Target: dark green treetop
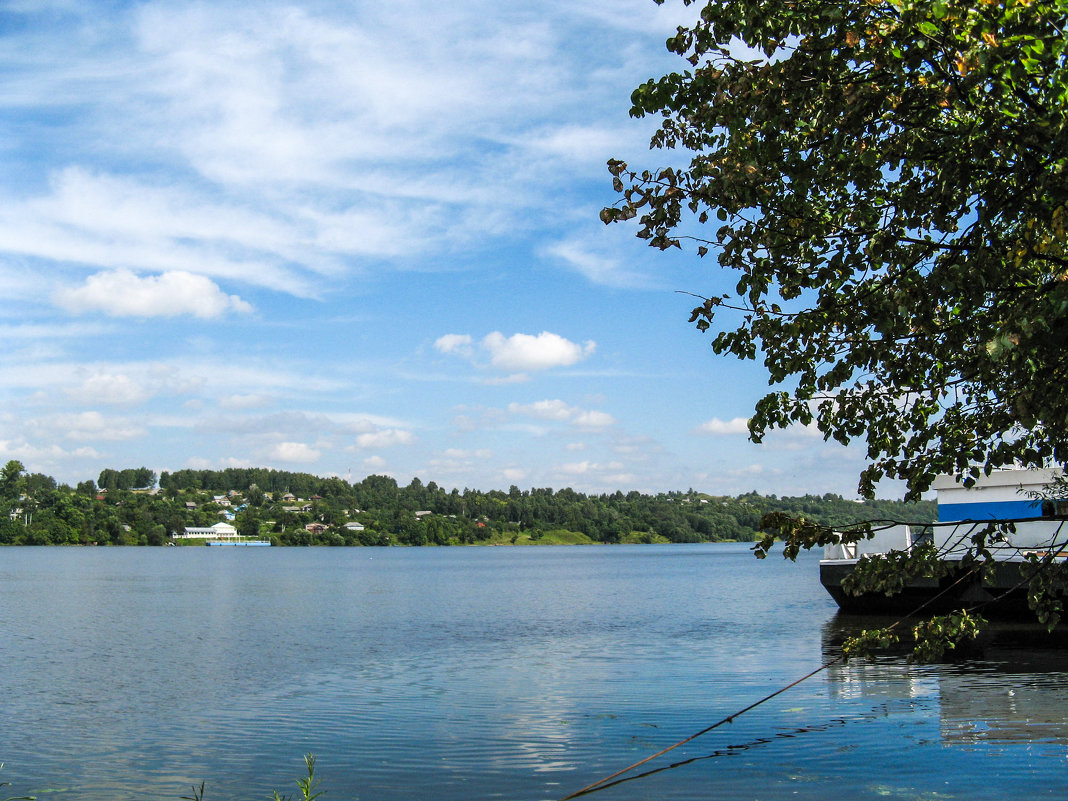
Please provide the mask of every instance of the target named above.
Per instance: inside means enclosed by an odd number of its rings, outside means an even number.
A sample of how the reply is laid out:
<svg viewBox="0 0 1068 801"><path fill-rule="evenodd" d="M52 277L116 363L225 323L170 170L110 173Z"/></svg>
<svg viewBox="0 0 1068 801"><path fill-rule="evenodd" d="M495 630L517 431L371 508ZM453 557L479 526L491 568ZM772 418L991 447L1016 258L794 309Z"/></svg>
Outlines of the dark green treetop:
<svg viewBox="0 0 1068 801"><path fill-rule="evenodd" d="M701 5L700 19L668 40L668 47L686 60L686 69L643 84L632 94L632 116L662 115L652 147L683 150L689 166L636 171L617 159L608 163L620 200L601 214L606 223L638 217L638 236L663 250L689 241L731 271L730 290L709 292L690 318L701 330L714 328L713 350L743 359L763 359L773 390L758 402L749 429L756 442L773 428L814 423L827 439L867 441L868 466L860 477L860 492L869 498L881 477L904 478L914 499L942 472L972 475L1004 465L1042 466L1068 458L1068 147L1067 0L743 0L684 3Z"/></svg>

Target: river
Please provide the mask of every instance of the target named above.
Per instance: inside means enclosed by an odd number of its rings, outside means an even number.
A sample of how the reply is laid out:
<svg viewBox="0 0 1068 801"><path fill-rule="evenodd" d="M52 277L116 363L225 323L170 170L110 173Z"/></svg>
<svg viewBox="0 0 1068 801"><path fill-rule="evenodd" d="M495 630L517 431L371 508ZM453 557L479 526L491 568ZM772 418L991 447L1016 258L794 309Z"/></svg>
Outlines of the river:
<svg viewBox="0 0 1068 801"><path fill-rule="evenodd" d="M819 584L816 558L755 560L745 544L512 548L0 548L0 780L12 783L0 793L66 801L176 800L204 781L207 801L242 801L296 793L305 753L315 753L326 801L555 800L700 730L820 666L835 653L835 642L859 621L842 618ZM606 801L694 799L1023 799L1068 797L1068 651L1021 643L1008 635L951 664L915 666L900 656L833 666L736 720L632 772L635 777L589 796Z"/></svg>

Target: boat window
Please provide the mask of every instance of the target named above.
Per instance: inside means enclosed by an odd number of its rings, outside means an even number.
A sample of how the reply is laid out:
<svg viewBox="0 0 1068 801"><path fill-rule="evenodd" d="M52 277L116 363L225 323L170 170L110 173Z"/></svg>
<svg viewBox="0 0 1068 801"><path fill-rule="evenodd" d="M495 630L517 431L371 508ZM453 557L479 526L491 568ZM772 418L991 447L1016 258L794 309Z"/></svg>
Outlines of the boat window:
<svg viewBox="0 0 1068 801"><path fill-rule="evenodd" d="M923 527L918 530L918 533L910 529L912 545L915 546L933 543L933 532L931 528L927 527Z"/></svg>
<svg viewBox="0 0 1068 801"><path fill-rule="evenodd" d="M1068 499L1043 499L1041 503L1041 516L1045 518L1068 516Z"/></svg>

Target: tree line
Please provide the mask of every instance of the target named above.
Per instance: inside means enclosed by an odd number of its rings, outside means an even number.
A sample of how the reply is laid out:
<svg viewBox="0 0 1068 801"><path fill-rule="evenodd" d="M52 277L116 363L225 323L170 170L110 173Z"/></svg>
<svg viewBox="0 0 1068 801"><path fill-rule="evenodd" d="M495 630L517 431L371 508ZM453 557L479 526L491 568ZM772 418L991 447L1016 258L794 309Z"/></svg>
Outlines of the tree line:
<svg viewBox="0 0 1068 801"><path fill-rule="evenodd" d="M754 541L761 533L761 521L769 512L783 512L831 526L846 526L874 518L927 523L936 517L935 503L876 500L857 503L834 494L780 497L752 492L737 496L714 495L693 490L652 494L634 491L587 495L571 489L542 488L497 490L449 489L414 478L405 487L389 476L372 475L354 483L339 478L258 468L162 472L157 482L147 469L103 470L96 481L85 481L72 488L40 473L28 473L18 461L10 461L0 472L0 544L66 544L163 545L190 526L208 526L228 518L242 535L268 537L278 545L441 545L498 542L667 542Z"/></svg>

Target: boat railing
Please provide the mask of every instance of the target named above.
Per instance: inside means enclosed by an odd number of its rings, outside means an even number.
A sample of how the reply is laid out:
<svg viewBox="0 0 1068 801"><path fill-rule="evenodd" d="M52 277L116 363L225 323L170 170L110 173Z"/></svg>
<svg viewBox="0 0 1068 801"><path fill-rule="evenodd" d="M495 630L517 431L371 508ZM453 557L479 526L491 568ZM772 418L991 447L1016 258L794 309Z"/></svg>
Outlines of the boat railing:
<svg viewBox="0 0 1068 801"><path fill-rule="evenodd" d="M831 561L850 561L855 560L867 554L882 554L892 550L906 550L914 544L912 527L902 524L875 530L873 536L869 539L863 539L856 542L836 544L825 546L824 553L824 560Z"/></svg>
<svg viewBox="0 0 1068 801"><path fill-rule="evenodd" d="M954 521L950 523L912 526L901 524L876 530L871 538L855 542L829 545L824 548L824 561L854 561L867 554L884 554L892 550L898 551L907 550L923 542L931 542L944 558L961 557L975 546L972 538L988 529L990 521ZM1004 534L1004 539L994 536L986 535L986 546L998 560L1024 559L1028 553L1043 554L1052 553L1059 556L1068 555L1068 525L1062 520L1035 519L1015 522L1012 529Z"/></svg>

